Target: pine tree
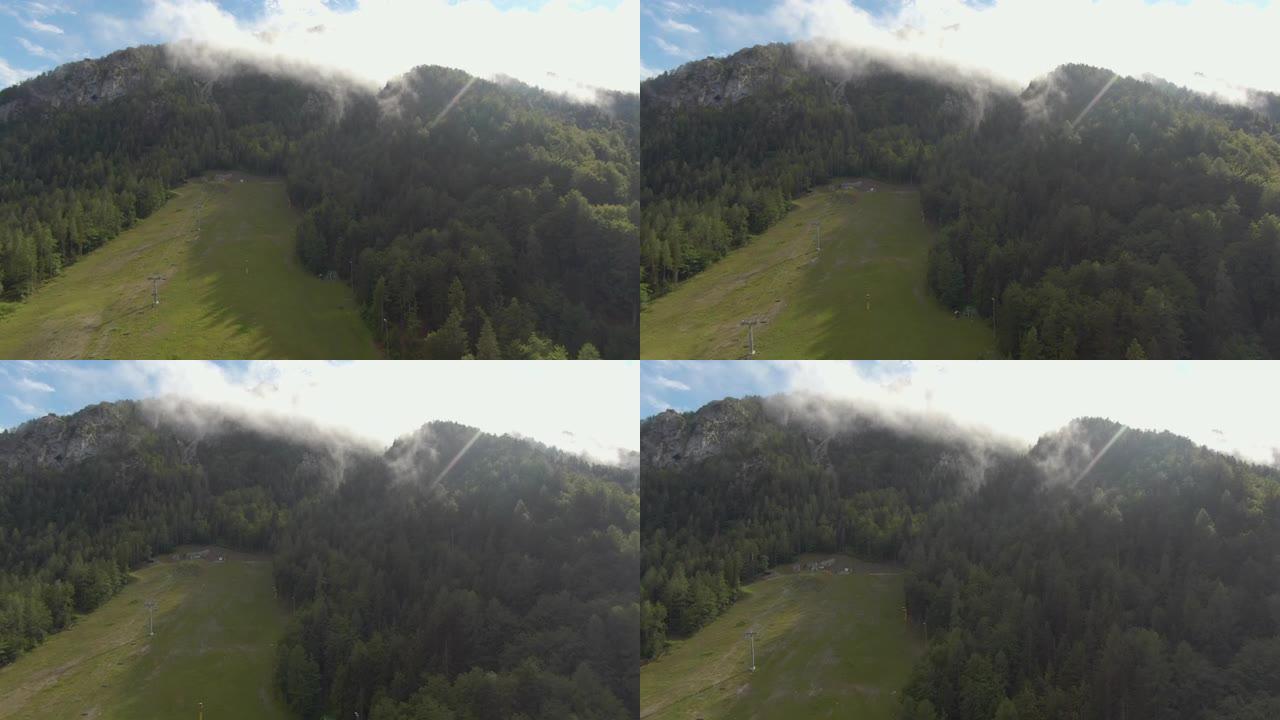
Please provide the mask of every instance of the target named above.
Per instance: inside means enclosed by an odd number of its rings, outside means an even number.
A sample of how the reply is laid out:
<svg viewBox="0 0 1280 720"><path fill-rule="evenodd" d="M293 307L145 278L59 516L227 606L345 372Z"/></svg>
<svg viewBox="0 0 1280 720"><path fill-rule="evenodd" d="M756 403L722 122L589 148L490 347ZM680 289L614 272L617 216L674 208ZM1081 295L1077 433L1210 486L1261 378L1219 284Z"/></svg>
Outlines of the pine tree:
<svg viewBox="0 0 1280 720"><path fill-rule="evenodd" d="M496 333L489 318L485 317L483 321L479 336L476 345L475 358L481 360L490 360L501 359L501 353Z"/></svg>

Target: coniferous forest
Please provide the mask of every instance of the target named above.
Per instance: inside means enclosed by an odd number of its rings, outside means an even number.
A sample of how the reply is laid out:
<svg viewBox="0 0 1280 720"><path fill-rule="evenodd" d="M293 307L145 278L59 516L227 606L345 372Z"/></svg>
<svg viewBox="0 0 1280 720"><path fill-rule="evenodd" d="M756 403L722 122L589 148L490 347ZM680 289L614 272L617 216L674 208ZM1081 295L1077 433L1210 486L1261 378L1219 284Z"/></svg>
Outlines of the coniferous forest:
<svg viewBox="0 0 1280 720"><path fill-rule="evenodd" d="M1227 104L1156 79L1117 77L1105 69L1067 64L1018 92L956 70L908 70L836 47L774 44L688 64L642 83L642 145L641 298L659 296L775 223L787 212L790 200L833 177L863 175L920 185L925 216L942 234L930 253L927 286L946 307L995 319L999 354L1015 358L1235 358L1280 356L1280 104L1274 96L1254 92L1251 104Z"/></svg>
<svg viewBox="0 0 1280 720"><path fill-rule="evenodd" d="M635 471L601 466L530 441L487 435L457 424L433 422L384 451L303 424L263 426L208 408L127 401L93 406L67 417L49 416L0 434L0 663L7 664L107 601L129 582L129 570L179 545L212 543L271 555L279 601L289 609L289 627L277 650L275 687L299 718L361 717L379 720L406 718L633 718L638 701L638 605L635 593L639 513Z"/></svg>
<svg viewBox="0 0 1280 720"><path fill-rule="evenodd" d="M62 67L0 92L0 298L19 300L77 260L152 213L175 186L206 170L237 170L285 177L290 199L304 215L297 232L297 254L307 270L351 284L369 325L392 358L464 358L637 357L635 277L639 133L637 97L603 92L592 105L563 98L514 82L495 83L441 67L418 67L378 91L317 71L266 69L222 58L217 71L187 57L191 49L149 45Z"/></svg>
<svg viewBox="0 0 1280 720"><path fill-rule="evenodd" d="M801 552L844 552L905 565L907 614L914 625L927 628L928 648L916 664L902 703L903 719L1196 718L1255 720L1280 712L1280 472L1219 454L1172 434L1136 431L1099 418L1077 420L1024 451L1009 449L961 427L892 427L849 407L796 397L718 401L690 414L662 413L642 423L642 655L661 655L669 637L685 637L718 616L738 597L741 586Z"/></svg>

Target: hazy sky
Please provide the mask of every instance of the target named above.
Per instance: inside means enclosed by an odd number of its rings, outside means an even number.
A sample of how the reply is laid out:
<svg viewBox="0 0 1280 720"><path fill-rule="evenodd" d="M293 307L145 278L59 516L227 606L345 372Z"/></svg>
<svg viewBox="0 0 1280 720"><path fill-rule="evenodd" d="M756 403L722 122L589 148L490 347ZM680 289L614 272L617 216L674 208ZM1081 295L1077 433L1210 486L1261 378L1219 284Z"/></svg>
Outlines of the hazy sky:
<svg viewBox="0 0 1280 720"><path fill-rule="evenodd" d="M484 77L502 73L548 89L569 91L581 85L635 91L638 85L638 0L187 0L0 0L0 89L68 61L101 56L123 47L189 38L256 53L302 59L345 70L378 85L420 64L441 64L460 68Z"/></svg>
<svg viewBox="0 0 1280 720"><path fill-rule="evenodd" d="M1152 73L1179 84L1234 97L1245 87L1280 92L1280 64L1277 60L1276 38L1280 36L1280 4L1265 0L642 0L641 73L648 76L709 55L723 55L754 44L824 37L903 56L947 60L967 68L983 69L1019 87L1066 62L1085 62L1135 76Z"/></svg>
<svg viewBox="0 0 1280 720"><path fill-rule="evenodd" d="M717 398L805 391L860 402L881 411L893 413L937 413L1028 445L1079 416L1101 416L1138 429L1168 430L1215 449L1263 463L1280 463L1280 437L1275 420L1275 408L1280 407L1280 363L1258 361L1147 362L1101 361L1055 362L1005 361L939 362L695 362L657 361L643 363L641 371L641 417L646 417L668 408L691 411Z"/></svg>
<svg viewBox="0 0 1280 720"><path fill-rule="evenodd" d="M326 362L44 362L0 361L0 429L49 413L66 414L96 402L172 395L256 413L278 413L311 419L322 426L346 429L383 446L433 420L451 420L497 434L514 433L574 452L583 452L599 460L616 461L619 449L638 451L638 429L635 415L638 362L405 362L330 363Z"/></svg>

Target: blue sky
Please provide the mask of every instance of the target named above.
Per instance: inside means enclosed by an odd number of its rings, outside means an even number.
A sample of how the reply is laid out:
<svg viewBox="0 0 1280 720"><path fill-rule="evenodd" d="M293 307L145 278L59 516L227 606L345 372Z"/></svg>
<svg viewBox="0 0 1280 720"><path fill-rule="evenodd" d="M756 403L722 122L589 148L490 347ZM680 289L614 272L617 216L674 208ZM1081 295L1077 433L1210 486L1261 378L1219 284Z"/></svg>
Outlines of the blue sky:
<svg viewBox="0 0 1280 720"><path fill-rule="evenodd" d="M12 84L23 76L38 73L69 61L101 56L124 47L154 41L144 29L142 20L153 4L145 0L111 0L107 2L92 2L84 0L0 0L0 83L0 87ZM263 4L249 0L224 0L219 4L234 16L247 19L262 13Z"/></svg>
<svg viewBox="0 0 1280 720"><path fill-rule="evenodd" d="M849 402L908 427L937 415L1027 446L1078 417L1100 416L1140 429L1169 430L1207 446L1257 462L1280 464L1280 438L1275 435L1274 408L1280 405L1280 364L1269 362L1152 362L1133 363L1102 361L1056 362L983 361L961 362L892 362L644 361L640 373L641 419L665 410L690 411L723 397L804 392Z"/></svg>
<svg viewBox="0 0 1280 720"><path fill-rule="evenodd" d="M682 412L695 410L709 402L727 397L765 396L794 390L794 363L726 361L646 361L641 364L641 417L647 417L667 409L674 409ZM846 367L865 377L883 377L911 372L908 363L864 361L835 364L840 367Z"/></svg>
<svg viewBox="0 0 1280 720"><path fill-rule="evenodd" d="M704 57L725 55L752 44L801 39L796 33L780 26L770 27L762 21L754 29L738 28L720 21L727 16L764 16L780 3L775 0L643 0L641 16L641 63L645 70L656 73L671 69L690 60ZM876 16L884 16L896 4L896 0L853 0L851 4Z"/></svg>
<svg viewBox="0 0 1280 720"><path fill-rule="evenodd" d="M50 413L67 414L97 402L145 398L176 397L216 406L267 422L280 417L304 418L322 426L345 430L383 446L433 420L452 420L494 433L513 433L606 461L617 460L617 450L639 450L635 410L639 363L634 361L581 363L497 362L214 362L198 361L152 362L64 361L48 362L0 361L0 431Z"/></svg>
<svg viewBox="0 0 1280 720"><path fill-rule="evenodd" d="M941 61L986 73L1018 87L1066 62L1086 62L1136 76L1151 73L1187 86L1233 98L1242 95L1238 85L1280 92L1280 63L1275 62L1275 39L1280 31L1280 10L1268 0L641 0L641 74L649 77L695 59L728 54L761 43L822 38L875 51L913 67L928 67L923 61Z"/></svg>
<svg viewBox="0 0 1280 720"><path fill-rule="evenodd" d="M94 372L95 367L105 367L91 361L70 361L59 363L40 363L20 361L0 362L0 429L12 427L25 421L48 413L65 414L95 402L118 400L138 396L137 388L122 378L110 383L102 384L94 381L102 375Z"/></svg>
<svg viewBox="0 0 1280 720"><path fill-rule="evenodd" d="M555 90L572 83L633 91L637 82L639 0L107 0L0 0L0 89L68 61L102 56L123 47L188 38L262 55L282 55L327 64L379 84L416 65L430 63L452 65L483 76L502 73Z"/></svg>

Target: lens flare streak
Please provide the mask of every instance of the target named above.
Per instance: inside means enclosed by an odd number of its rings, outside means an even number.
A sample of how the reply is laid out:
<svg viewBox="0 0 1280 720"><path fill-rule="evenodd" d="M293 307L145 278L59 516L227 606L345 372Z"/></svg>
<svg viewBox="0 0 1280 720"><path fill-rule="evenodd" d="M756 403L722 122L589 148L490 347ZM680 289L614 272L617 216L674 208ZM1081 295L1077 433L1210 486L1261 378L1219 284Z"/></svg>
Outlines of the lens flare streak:
<svg viewBox="0 0 1280 720"><path fill-rule="evenodd" d="M439 484L452 469L478 440L483 433L478 429L469 441L464 445L441 472L432 484L433 486Z"/></svg>
<svg viewBox="0 0 1280 720"><path fill-rule="evenodd" d="M428 127L428 131L437 126L452 110L460 101L469 90L475 82L477 78L471 77L433 120Z"/></svg>
<svg viewBox="0 0 1280 720"><path fill-rule="evenodd" d="M1071 124L1072 129L1077 127L1081 121L1092 109L1119 78L1118 74L1112 76L1080 113Z"/></svg>
<svg viewBox="0 0 1280 720"><path fill-rule="evenodd" d="M1127 428L1122 426L1090 462L1086 468L1084 469L1076 480L1076 485L1086 477L1093 468L1109 450L1126 432Z"/></svg>

